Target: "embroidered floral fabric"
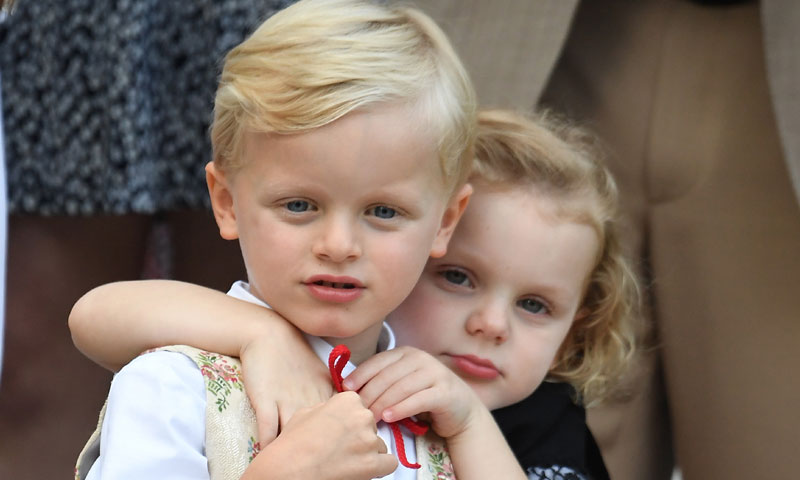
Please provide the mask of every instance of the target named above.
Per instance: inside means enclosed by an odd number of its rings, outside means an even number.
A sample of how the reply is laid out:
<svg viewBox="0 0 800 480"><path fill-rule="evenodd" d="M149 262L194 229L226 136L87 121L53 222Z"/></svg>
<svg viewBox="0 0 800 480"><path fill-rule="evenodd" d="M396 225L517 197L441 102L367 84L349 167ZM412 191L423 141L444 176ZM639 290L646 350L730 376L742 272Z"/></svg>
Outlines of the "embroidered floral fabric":
<svg viewBox="0 0 800 480"><path fill-rule="evenodd" d="M206 379L206 385L209 392L215 399L214 403L220 412L224 411L230 404L228 398L233 390L244 391L240 377L241 370L238 366L229 362L226 357L217 354L201 351L193 358L197 364L202 374Z"/></svg>
<svg viewBox="0 0 800 480"><path fill-rule="evenodd" d="M444 445L432 443L428 445L426 449L428 464L427 469L434 479L439 480L455 480L455 475L452 464L450 461L448 453Z"/></svg>
<svg viewBox="0 0 800 480"><path fill-rule="evenodd" d="M212 480L232 480L241 476L249 463L257 456L261 449L257 437L255 414L247 398L241 375L241 365L238 359L185 346L171 346L164 349L185 354L196 363L205 381L207 393L206 416L206 454L208 459L209 471Z"/></svg>

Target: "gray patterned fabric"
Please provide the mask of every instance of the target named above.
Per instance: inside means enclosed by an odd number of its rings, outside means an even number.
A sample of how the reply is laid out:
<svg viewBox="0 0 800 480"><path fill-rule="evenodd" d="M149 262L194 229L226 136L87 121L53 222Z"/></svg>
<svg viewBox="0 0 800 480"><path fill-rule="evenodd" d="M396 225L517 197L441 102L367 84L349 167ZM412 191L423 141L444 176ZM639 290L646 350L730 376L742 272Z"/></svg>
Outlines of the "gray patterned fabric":
<svg viewBox="0 0 800 480"><path fill-rule="evenodd" d="M40 0L18 2L15 12L0 24L0 69L3 73L2 91L10 213L86 215L95 214L151 213L178 208L205 208L208 202L203 167L210 158L210 144L207 133L211 118L216 83L223 56L267 16L289 4L290 0L196 0L179 2L155 0Z"/></svg>

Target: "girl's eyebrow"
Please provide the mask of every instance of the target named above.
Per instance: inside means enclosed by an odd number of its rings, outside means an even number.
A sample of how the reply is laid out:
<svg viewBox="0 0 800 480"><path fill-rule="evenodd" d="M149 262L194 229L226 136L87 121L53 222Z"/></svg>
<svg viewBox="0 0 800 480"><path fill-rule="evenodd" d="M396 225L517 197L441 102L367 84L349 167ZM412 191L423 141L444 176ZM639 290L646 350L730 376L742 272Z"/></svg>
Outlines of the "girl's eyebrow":
<svg viewBox="0 0 800 480"><path fill-rule="evenodd" d="M469 270L474 274L483 274L479 277L485 277L487 272L492 276L501 276L502 274L492 263L487 261L485 256L477 249L465 249L457 246L449 251L446 262L439 261L436 265L456 265ZM519 296L525 296L534 295L542 297L552 304L553 308L563 306L569 296L569 286L556 283L550 283L534 282L523 282L518 290Z"/></svg>
<svg viewBox="0 0 800 480"><path fill-rule="evenodd" d="M543 298L554 313L560 312L561 310L565 309L567 301L566 301L569 296L567 291L555 286L546 286L539 285L525 290L531 292L523 295L523 297L533 295Z"/></svg>

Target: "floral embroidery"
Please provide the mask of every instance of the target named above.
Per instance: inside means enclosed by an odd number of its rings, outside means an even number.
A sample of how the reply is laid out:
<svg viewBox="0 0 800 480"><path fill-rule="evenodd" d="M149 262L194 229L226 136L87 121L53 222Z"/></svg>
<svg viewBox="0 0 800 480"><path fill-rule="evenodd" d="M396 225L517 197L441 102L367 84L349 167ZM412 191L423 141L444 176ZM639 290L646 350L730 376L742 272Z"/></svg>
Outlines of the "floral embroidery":
<svg viewBox="0 0 800 480"><path fill-rule="evenodd" d="M259 442L255 441L255 438L251 436L249 439L247 452L249 456L248 459L248 463L252 462L255 458L261 451L261 447Z"/></svg>
<svg viewBox="0 0 800 480"><path fill-rule="evenodd" d="M436 480L455 480L455 477L452 464L447 451L443 446L433 443L432 443L427 446L428 460L428 470L433 475Z"/></svg>
<svg viewBox="0 0 800 480"><path fill-rule="evenodd" d="M228 396L231 392L233 388L243 392L243 387L240 378L240 371L236 365L230 365L226 359L219 355L201 351L196 358L199 367L203 376L206 377L207 390L217 398L215 402L220 413L229 406Z"/></svg>

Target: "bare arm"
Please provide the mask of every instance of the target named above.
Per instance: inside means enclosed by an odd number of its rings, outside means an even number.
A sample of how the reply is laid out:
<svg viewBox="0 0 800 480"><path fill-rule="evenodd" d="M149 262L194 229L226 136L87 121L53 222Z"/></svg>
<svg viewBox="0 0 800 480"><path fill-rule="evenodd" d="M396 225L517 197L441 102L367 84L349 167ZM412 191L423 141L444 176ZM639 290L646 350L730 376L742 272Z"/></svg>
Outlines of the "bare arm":
<svg viewBox="0 0 800 480"><path fill-rule="evenodd" d="M519 464L488 409L483 408L475 411L470 424L460 433L447 438L447 444L458 478L463 480L488 478L521 479L527 479L527 476Z"/></svg>
<svg viewBox="0 0 800 480"><path fill-rule="evenodd" d="M147 349L172 344L184 344L242 358L248 395L257 415L261 442L266 445L276 436L281 424L286 422L297 408L314 405L329 399L332 389L325 366L310 349L302 334L274 311L229 296L218 291L182 282L162 280L148 280L112 283L95 288L79 299L70 313L69 324L76 347L96 363L115 371Z"/></svg>
<svg viewBox="0 0 800 480"><path fill-rule="evenodd" d="M149 280L112 283L100 286L88 292L75 303L69 317L69 325L75 346L90 359L115 372L146 349L173 344L186 344L237 357L251 340L265 333L278 337L299 341L301 337L298 332L276 314L258 306L236 299L218 291L186 283L164 280Z"/></svg>

